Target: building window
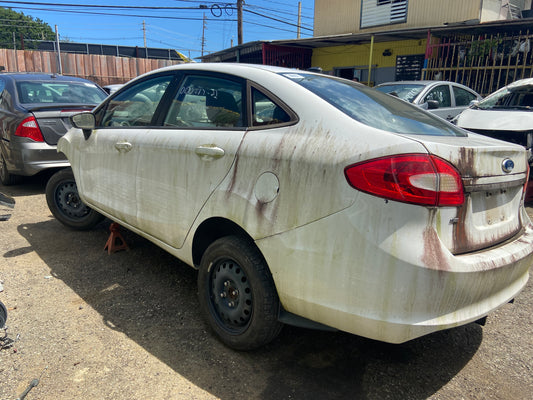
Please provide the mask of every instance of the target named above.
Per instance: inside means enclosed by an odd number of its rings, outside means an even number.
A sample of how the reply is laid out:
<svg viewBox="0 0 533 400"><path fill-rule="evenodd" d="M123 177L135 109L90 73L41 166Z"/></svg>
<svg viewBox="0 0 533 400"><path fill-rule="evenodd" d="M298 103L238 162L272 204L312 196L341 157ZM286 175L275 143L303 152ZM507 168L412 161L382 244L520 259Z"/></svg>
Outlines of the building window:
<svg viewBox="0 0 533 400"><path fill-rule="evenodd" d="M408 0L362 0L361 9L361 19L360 28L366 28L376 26L403 23L407 21L407 12Z"/></svg>

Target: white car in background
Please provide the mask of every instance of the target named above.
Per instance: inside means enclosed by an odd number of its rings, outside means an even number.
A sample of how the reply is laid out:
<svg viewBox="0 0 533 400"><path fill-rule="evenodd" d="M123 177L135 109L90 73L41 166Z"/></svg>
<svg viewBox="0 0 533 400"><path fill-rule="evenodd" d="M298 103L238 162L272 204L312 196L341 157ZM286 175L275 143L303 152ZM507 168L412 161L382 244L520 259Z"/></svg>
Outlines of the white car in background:
<svg viewBox="0 0 533 400"><path fill-rule="evenodd" d="M74 127L59 141L58 149L67 156L72 166L51 177L46 189L47 203L56 218L70 228L89 229L105 216L148 239L198 270L199 305L213 331L230 347L250 350L274 339L284 323L333 328L385 342L400 343L429 333L476 321L514 298L527 282L533 258L533 227L523 207L523 188L528 173L524 147L469 133L404 101L350 81L316 73L258 65L205 63L180 65L157 70L136 79L92 111L71 117Z"/></svg>
<svg viewBox="0 0 533 400"><path fill-rule="evenodd" d="M426 81L401 81L384 83L375 87L376 90L393 95L418 106L438 116L447 120L451 120L465 109L474 101L478 101L482 99L480 95L466 86L454 82L425 80Z"/></svg>

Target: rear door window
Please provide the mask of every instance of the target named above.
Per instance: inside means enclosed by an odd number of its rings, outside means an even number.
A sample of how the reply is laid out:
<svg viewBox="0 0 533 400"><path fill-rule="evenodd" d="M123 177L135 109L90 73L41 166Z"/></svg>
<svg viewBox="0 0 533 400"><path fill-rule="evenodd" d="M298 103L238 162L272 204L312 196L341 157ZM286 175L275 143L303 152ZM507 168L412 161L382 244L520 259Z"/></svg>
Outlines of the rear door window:
<svg viewBox="0 0 533 400"><path fill-rule="evenodd" d="M455 99L455 102L456 106L467 106L469 105L471 101L475 100L477 97L472 93L462 88L457 87L453 86L453 90Z"/></svg>

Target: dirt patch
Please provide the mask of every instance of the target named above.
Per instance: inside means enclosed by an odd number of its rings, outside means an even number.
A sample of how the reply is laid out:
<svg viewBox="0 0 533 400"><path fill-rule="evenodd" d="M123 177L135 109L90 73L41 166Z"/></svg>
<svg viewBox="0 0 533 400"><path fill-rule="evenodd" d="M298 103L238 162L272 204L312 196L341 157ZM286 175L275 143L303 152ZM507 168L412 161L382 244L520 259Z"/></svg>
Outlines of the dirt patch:
<svg viewBox="0 0 533 400"><path fill-rule="evenodd" d="M26 399L288 399L529 399L533 388L533 291L531 281L515 301L490 314L485 328L472 324L427 336L402 345L390 345L347 334L315 331L286 327L276 341L256 352L235 352L223 346L210 332L199 314L196 293L196 272L149 242L129 232L121 231L131 250L108 255L104 248L108 235L109 220L88 233L67 230L50 215L44 196L45 180L36 178L14 187L0 187L0 191L15 197L16 205L12 218L0 224L0 280L3 286L0 299L8 307L8 337L18 340L8 349L0 350L0 399L17 399L35 378L40 383L28 393Z"/></svg>

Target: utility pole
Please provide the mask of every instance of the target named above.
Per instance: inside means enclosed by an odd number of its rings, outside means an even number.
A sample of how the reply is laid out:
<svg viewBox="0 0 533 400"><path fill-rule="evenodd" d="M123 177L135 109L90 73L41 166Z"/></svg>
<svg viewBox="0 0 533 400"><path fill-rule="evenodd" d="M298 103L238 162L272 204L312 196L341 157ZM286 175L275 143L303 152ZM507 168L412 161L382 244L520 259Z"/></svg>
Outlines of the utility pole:
<svg viewBox="0 0 533 400"><path fill-rule="evenodd" d="M238 45L241 45L243 42L243 35L242 26L243 18L242 14L243 0L237 0L237 9L238 29Z"/></svg>
<svg viewBox="0 0 533 400"><path fill-rule="evenodd" d="M297 29L297 36L298 40L300 38L301 22L301 8L302 10L301 2L298 2L298 12Z"/></svg>
<svg viewBox="0 0 533 400"><path fill-rule="evenodd" d="M143 28L143 33L144 45L145 49L147 47L146 34L146 27L144 19L142 24L143 26L142 30Z"/></svg>
<svg viewBox="0 0 533 400"><path fill-rule="evenodd" d="M58 68L60 76L62 73L62 68L60 52L59 36L58 29L57 25L55 25L56 40L57 46L58 64Z"/></svg>
<svg viewBox="0 0 533 400"><path fill-rule="evenodd" d="M205 39L205 31L207 28L207 23L205 13L203 15L203 26L202 30L201 49L201 55L203 58L204 53Z"/></svg>

